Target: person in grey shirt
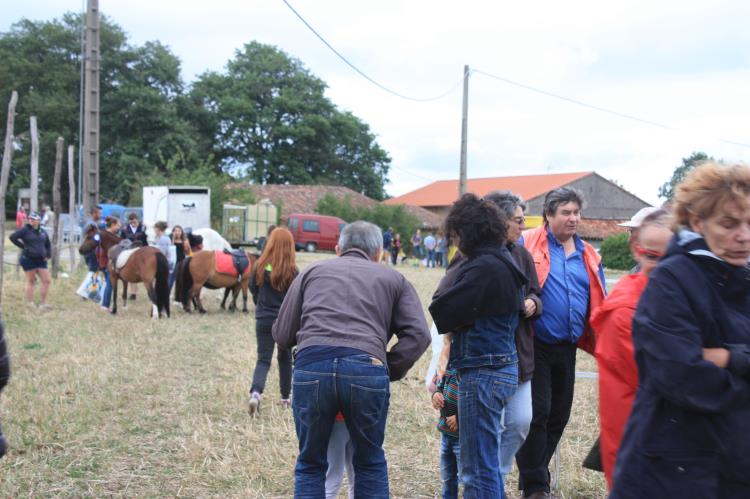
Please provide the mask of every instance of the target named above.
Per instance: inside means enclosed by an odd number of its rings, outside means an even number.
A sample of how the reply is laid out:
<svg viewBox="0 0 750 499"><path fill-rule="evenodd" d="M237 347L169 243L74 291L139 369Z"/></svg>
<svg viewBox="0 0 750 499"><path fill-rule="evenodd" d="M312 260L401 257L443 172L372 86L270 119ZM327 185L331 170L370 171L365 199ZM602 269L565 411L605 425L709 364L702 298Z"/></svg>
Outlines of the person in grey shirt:
<svg viewBox="0 0 750 499"><path fill-rule="evenodd" d="M389 381L401 379L425 351L431 341L421 303L414 288L401 274L390 268L378 264L383 245L381 230L373 224L359 221L348 225L342 230L336 251L339 258L320 261L309 266L297 277L288 291L272 330L273 337L281 348L297 347L294 366L292 408L300 450L295 469L295 496L324 497L328 442L337 412L343 414L354 447L355 497L388 498L388 480L386 459L382 448L389 400ZM399 341L388 351L386 347L394 334Z"/></svg>
<svg viewBox="0 0 750 499"><path fill-rule="evenodd" d="M157 247L169 260L171 242L169 238L165 233L168 227L167 223L163 221L159 221L154 224L154 231L155 235L153 245L153 246Z"/></svg>

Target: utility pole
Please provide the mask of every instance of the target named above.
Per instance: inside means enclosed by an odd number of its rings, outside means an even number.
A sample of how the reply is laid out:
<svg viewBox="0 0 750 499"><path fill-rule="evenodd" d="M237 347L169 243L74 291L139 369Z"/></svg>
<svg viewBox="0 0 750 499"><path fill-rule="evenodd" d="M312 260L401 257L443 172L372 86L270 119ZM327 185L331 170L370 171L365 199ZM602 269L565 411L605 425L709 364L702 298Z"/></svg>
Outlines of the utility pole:
<svg viewBox="0 0 750 499"><path fill-rule="evenodd" d="M83 190L82 194L85 213L99 203L99 172L100 115L99 111L100 101L100 20L98 0L87 0L86 25L85 82L84 121L83 148Z"/></svg>
<svg viewBox="0 0 750 499"><path fill-rule="evenodd" d="M462 120L462 130L461 141L460 164L459 191L459 197L466 193L467 187L467 142L468 108L468 93L469 75L470 73L468 65L464 65L464 72L463 95Z"/></svg>

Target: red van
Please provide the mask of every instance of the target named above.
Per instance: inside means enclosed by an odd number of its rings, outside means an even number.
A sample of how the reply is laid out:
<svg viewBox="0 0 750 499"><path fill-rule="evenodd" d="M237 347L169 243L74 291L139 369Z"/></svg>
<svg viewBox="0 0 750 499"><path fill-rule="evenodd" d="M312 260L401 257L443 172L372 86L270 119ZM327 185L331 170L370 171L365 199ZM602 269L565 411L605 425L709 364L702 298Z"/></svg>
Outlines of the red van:
<svg viewBox="0 0 750 499"><path fill-rule="evenodd" d="M348 223L337 217L314 214L305 214L293 213L288 216L287 221L287 226L293 236L297 250L304 249L309 252L315 252L317 249L333 251L338 243L338 241L342 228Z"/></svg>

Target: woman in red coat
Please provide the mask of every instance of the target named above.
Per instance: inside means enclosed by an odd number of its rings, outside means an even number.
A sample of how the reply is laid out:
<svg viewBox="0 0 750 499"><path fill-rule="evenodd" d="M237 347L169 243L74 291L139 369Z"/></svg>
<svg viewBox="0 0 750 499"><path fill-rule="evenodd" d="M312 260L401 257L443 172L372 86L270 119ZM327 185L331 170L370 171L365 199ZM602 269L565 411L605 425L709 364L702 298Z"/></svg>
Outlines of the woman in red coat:
<svg viewBox="0 0 750 499"><path fill-rule="evenodd" d="M670 228L670 216L666 210L657 210L644 219L631 243L631 251L640 268L638 272L622 278L600 307L595 310L591 318L591 324L596 334L596 356L599 372L600 417L601 433L600 441L602 462L609 489L611 489L617 453L627 420L629 416L638 385L638 375L632 340L632 321L638 301L648 281L649 273L655 268L659 258L664 254L672 234Z"/></svg>

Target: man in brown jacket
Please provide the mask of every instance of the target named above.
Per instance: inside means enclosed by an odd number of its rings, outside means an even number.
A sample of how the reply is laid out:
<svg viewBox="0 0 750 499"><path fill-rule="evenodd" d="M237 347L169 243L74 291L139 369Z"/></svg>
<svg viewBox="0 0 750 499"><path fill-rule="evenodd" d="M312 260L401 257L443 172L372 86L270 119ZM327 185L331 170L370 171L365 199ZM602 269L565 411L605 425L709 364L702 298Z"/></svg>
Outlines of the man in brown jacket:
<svg viewBox="0 0 750 499"><path fill-rule="evenodd" d="M355 222L343 228L336 251L340 257L313 263L295 279L286 296L272 330L275 341L283 348L297 347L293 377L293 412L300 450L295 469L295 497L324 497L328 442L336 414L343 413L354 449L355 497L386 498L389 494L386 459L382 448L389 400L389 381L400 380L427 348L430 338L421 304L414 288L401 274L388 267L377 264L384 245L379 227L366 222ZM387 352L387 345L394 333L399 341Z"/></svg>

